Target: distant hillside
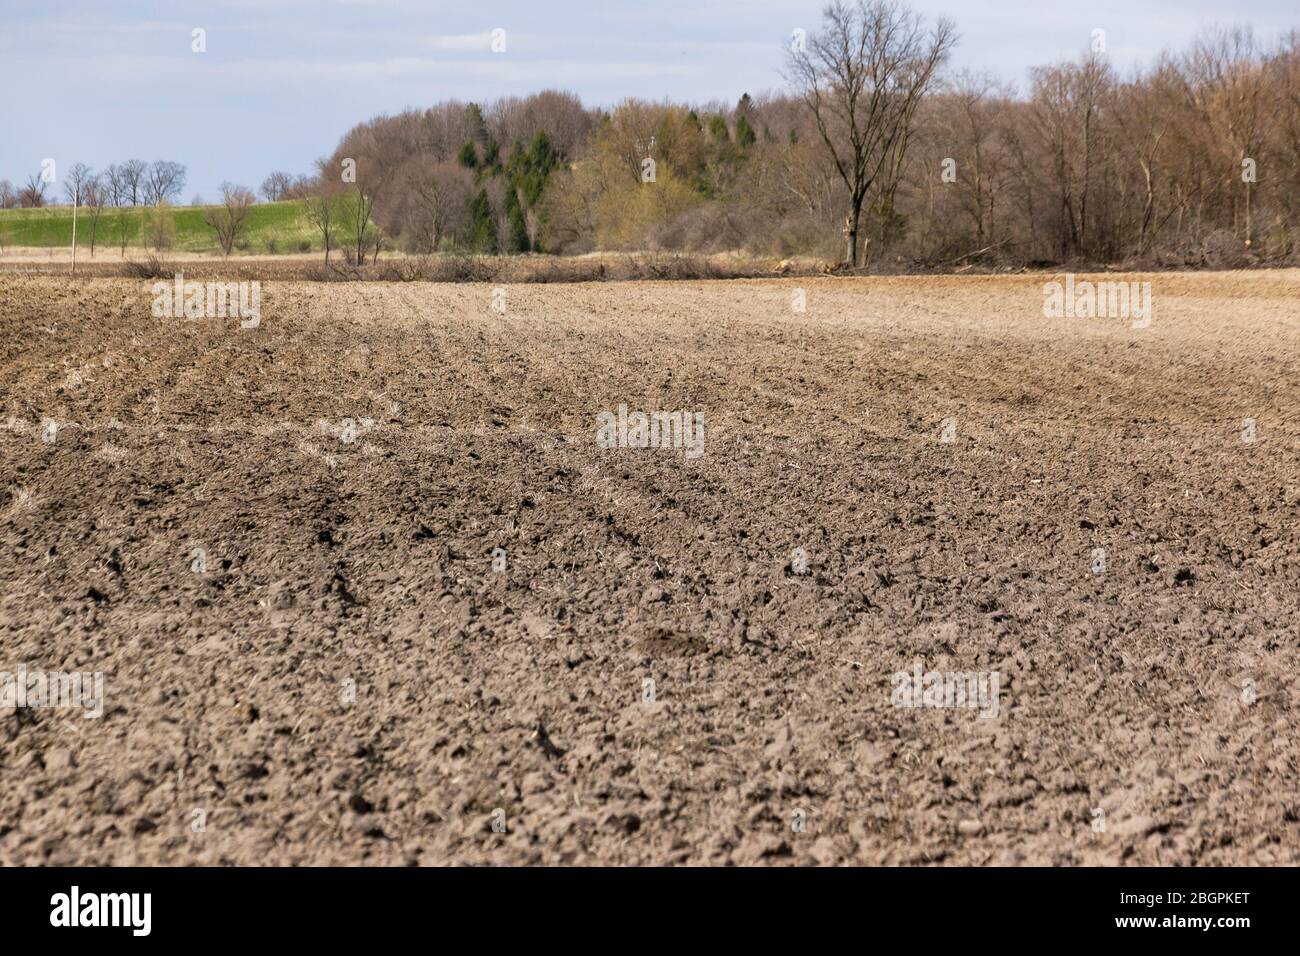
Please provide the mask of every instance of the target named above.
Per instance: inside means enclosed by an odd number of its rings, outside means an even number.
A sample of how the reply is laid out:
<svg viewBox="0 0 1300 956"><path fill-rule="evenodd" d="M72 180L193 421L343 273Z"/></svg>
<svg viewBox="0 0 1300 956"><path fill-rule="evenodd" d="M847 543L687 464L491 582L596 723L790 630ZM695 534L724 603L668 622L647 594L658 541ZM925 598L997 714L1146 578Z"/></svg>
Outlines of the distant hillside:
<svg viewBox="0 0 1300 956"><path fill-rule="evenodd" d="M247 227L237 251L252 253L281 253L306 252L324 248L319 235L306 218L301 200L261 204L251 207ZM31 209L0 210L0 246L70 247L72 235L72 211L69 205ZM107 208L99 216L96 240L96 255L118 250L124 231L128 247L146 246L144 224L150 207ZM219 252L213 231L203 221L204 207L172 207L168 210L176 229L173 249L194 252ZM78 214L77 241L78 250L90 251L92 213L83 207Z"/></svg>

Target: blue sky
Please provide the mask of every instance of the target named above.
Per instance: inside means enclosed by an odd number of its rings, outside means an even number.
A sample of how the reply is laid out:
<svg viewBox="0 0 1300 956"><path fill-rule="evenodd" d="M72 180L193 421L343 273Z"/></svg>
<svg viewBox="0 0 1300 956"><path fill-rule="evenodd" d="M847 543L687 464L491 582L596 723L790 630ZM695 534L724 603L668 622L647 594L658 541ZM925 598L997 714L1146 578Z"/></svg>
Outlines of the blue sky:
<svg viewBox="0 0 1300 956"><path fill-rule="evenodd" d="M125 158L174 159L190 168L186 199L196 192L212 198L223 179L256 187L270 170L306 171L355 123L372 115L451 98L482 100L554 87L577 92L589 104L610 105L627 96L697 101L722 100L781 86L782 47L796 27L815 31L823 3L776 0L633 0L444 3L413 0L0 0L0 62L4 62L5 89L0 98L0 177L19 182L52 156L62 170L78 159L97 167ZM948 15L962 35L953 64L991 70L1008 80L1023 84L1027 67L1082 53L1094 28L1106 29L1110 55L1121 68L1148 61L1164 49L1183 47L1206 24L1242 22L1268 40L1300 24L1296 0L1098 0L1064 3L1036 0L914 0L913 6L928 16ZM191 53L191 30L206 30L207 53ZM506 52L491 52L490 31L505 29Z"/></svg>

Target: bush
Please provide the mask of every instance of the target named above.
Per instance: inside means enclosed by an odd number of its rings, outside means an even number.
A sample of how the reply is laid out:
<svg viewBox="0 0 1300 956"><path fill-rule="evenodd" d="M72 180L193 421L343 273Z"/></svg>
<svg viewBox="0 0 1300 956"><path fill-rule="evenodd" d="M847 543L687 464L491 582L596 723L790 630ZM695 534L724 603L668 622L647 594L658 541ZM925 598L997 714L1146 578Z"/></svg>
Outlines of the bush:
<svg viewBox="0 0 1300 956"><path fill-rule="evenodd" d="M758 231L751 223L754 214L730 205L715 203L690 209L651 227L648 234L649 248L665 251L674 250L692 252L715 252L742 248L748 236Z"/></svg>
<svg viewBox="0 0 1300 956"><path fill-rule="evenodd" d="M640 263L644 276L653 279L676 280L715 279L721 276L719 270L706 257L679 255L649 255Z"/></svg>
<svg viewBox="0 0 1300 956"><path fill-rule="evenodd" d="M501 271L500 265L489 257L470 254L429 254L400 259L385 263L364 275L357 273L354 278L376 278L389 281L482 282L497 278Z"/></svg>
<svg viewBox="0 0 1300 956"><path fill-rule="evenodd" d="M176 237L176 228L170 206L164 202L151 208L147 214L145 222L145 234L149 246L158 252L169 249L174 245Z"/></svg>
<svg viewBox="0 0 1300 956"><path fill-rule="evenodd" d="M441 258L449 281L466 282L478 282L489 281L497 275L498 269L491 259L485 256L461 254L455 254Z"/></svg>
<svg viewBox="0 0 1300 956"><path fill-rule="evenodd" d="M123 264L123 269L128 276L136 278L148 279L171 278L175 272L173 268L161 255L153 254L141 260L135 261L129 261Z"/></svg>
<svg viewBox="0 0 1300 956"><path fill-rule="evenodd" d="M534 282L538 284L604 281L608 276L605 264L598 260L569 259L546 256L540 256L521 261L520 275L511 277L512 281Z"/></svg>
<svg viewBox="0 0 1300 956"><path fill-rule="evenodd" d="M1254 264L1255 258L1251 249L1229 229L1217 229L1205 236L1201 246L1201 264L1216 269L1242 268Z"/></svg>

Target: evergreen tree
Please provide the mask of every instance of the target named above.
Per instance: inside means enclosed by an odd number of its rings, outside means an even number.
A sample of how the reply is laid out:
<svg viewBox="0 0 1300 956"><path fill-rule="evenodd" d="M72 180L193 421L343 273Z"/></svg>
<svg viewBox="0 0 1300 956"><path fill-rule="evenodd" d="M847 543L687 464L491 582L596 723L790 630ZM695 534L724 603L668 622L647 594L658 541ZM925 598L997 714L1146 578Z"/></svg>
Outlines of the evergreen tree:
<svg viewBox="0 0 1300 956"><path fill-rule="evenodd" d="M559 164L557 155L545 133L539 132L527 151L517 144L507 168L511 181L521 192L525 203L530 207L535 206L540 199L550 174Z"/></svg>
<svg viewBox="0 0 1300 956"><path fill-rule="evenodd" d="M484 253L494 253L497 249L497 229L490 202L485 189L481 189L471 202L469 211L467 243L473 251Z"/></svg>
<svg viewBox="0 0 1300 956"><path fill-rule="evenodd" d="M472 139L477 142L485 144L489 137L487 123L479 104L471 103L466 108L468 124L470 128Z"/></svg>
<svg viewBox="0 0 1300 956"><path fill-rule="evenodd" d="M462 147L458 156L458 160L461 165L469 169L475 169L478 164L478 158L476 149L473 141L467 141Z"/></svg>
<svg viewBox="0 0 1300 956"><path fill-rule="evenodd" d="M736 143L743 149L753 145L756 140L756 135L745 114L740 113L736 122Z"/></svg>
<svg viewBox="0 0 1300 956"><path fill-rule="evenodd" d="M509 223L510 233L506 251L512 253L528 252L531 248L531 242L528 234L526 220L518 199L517 191L513 186L507 189L506 200L506 211Z"/></svg>

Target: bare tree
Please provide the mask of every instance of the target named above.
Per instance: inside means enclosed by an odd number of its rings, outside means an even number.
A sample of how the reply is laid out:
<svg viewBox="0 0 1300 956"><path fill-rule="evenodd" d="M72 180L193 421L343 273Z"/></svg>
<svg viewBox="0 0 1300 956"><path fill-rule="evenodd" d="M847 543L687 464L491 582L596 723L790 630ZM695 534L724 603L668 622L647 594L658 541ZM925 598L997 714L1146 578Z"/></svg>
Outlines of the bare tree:
<svg viewBox="0 0 1300 956"><path fill-rule="evenodd" d="M898 0L861 0L852 8L837 0L823 11L824 31L789 50L786 75L812 115L819 134L849 192L849 210L846 221L848 263L858 264L858 240L863 201L891 162L901 165L901 148L911 134L915 110L957 40L954 26L943 18L927 33L920 17Z"/></svg>
<svg viewBox="0 0 1300 956"><path fill-rule="evenodd" d="M352 246L353 263L359 265L364 263L370 244L378 240L371 222L371 213L374 203L375 193L359 184L354 184L340 198L339 208L342 214L343 223Z"/></svg>
<svg viewBox="0 0 1300 956"><path fill-rule="evenodd" d="M222 205L206 209L203 215L204 221L214 232L224 255L229 256L234 245L244 231L251 207L256 201L254 194L246 187L223 183L221 187Z"/></svg>
<svg viewBox="0 0 1300 956"><path fill-rule="evenodd" d="M1054 199L1058 214L1058 252L1063 257L1092 251L1097 244L1092 242L1095 212L1090 210L1096 170L1104 157L1106 142L1101 124L1102 104L1110 94L1114 76L1108 64L1095 52L1081 62L1034 69L1030 115L1031 124L1051 161L1053 173L1048 182L1054 184Z"/></svg>
<svg viewBox="0 0 1300 956"><path fill-rule="evenodd" d="M1141 212L1134 225L1136 250L1140 254L1145 253L1154 237L1173 211L1160 218L1159 205L1165 190L1163 168L1167 163L1171 140L1170 131L1179 118L1169 93L1176 83L1173 68L1166 63L1153 73L1117 89L1113 113L1120 134L1117 142L1140 177L1136 190L1141 196Z"/></svg>
<svg viewBox="0 0 1300 956"><path fill-rule="evenodd" d="M91 218L90 245L90 252L92 259L96 248L98 223L108 200L109 190L105 183L104 173L92 177L86 182L82 194L82 205L90 212Z"/></svg>
<svg viewBox="0 0 1300 956"><path fill-rule="evenodd" d="M75 276L76 266L78 210L86 198L85 193L87 184L93 175L91 170L85 163L77 162L70 167L64 178L63 189L72 207L72 233L71 237L72 249L72 271Z"/></svg>
<svg viewBox="0 0 1300 956"><path fill-rule="evenodd" d="M0 180L0 209L6 209L15 208L18 204L18 193L8 179Z"/></svg>
<svg viewBox="0 0 1300 956"><path fill-rule="evenodd" d="M184 188L186 180L186 168L179 163L159 160L149 165L144 175L144 197L147 205L158 205L165 202L172 203L178 199Z"/></svg>
<svg viewBox="0 0 1300 956"><path fill-rule="evenodd" d="M1005 162L998 135L999 130L995 115L1009 95L990 75L964 72L951 90L951 124L943 132L957 167L954 181L962 210L972 223L976 248L981 248L992 241L1001 192L1005 183Z"/></svg>
<svg viewBox="0 0 1300 956"><path fill-rule="evenodd" d="M489 105L486 111L489 131L493 138L508 149L516 143L529 144L540 133L545 133L561 157L568 159L575 155L596 124L596 112L585 108L575 94L551 90L545 90L522 99L515 97L502 98ZM451 148L458 149L467 137L461 136Z"/></svg>
<svg viewBox="0 0 1300 956"><path fill-rule="evenodd" d="M63 182L63 190L68 202L79 205L84 197L86 184L91 180L93 173L89 166L81 162L77 162L72 165L65 174Z"/></svg>
<svg viewBox="0 0 1300 956"><path fill-rule="evenodd" d="M283 200L299 200L307 198L316 191L317 183L314 177L304 174L294 177L282 197Z"/></svg>
<svg viewBox="0 0 1300 956"><path fill-rule="evenodd" d="M24 208L38 208L46 205L46 184L39 172L28 177L19 193L19 205Z"/></svg>
<svg viewBox="0 0 1300 956"><path fill-rule="evenodd" d="M342 227L342 216L338 195L331 192L323 191L307 198L305 202L305 209L308 219L322 235L325 253L325 262L329 263L329 257L335 237Z"/></svg>
<svg viewBox="0 0 1300 956"><path fill-rule="evenodd" d="M291 174L283 171L275 171L268 175L260 187L260 191L264 199L269 202L276 202L287 198L287 193L293 188L294 178Z"/></svg>
<svg viewBox="0 0 1300 956"><path fill-rule="evenodd" d="M1236 28L1206 33L1193 48L1190 61L1199 66L1207 90L1203 100L1204 113L1217 139L1231 145L1231 177L1241 188L1244 199L1244 225L1239 231L1236 191L1232 193L1234 234L1242 233L1245 247L1250 247L1254 240L1253 178L1238 176L1244 162L1259 160L1266 131L1276 125L1276 102L1268 93L1275 79L1259 60L1256 42L1250 28Z"/></svg>
<svg viewBox="0 0 1300 956"><path fill-rule="evenodd" d="M378 239L372 224L371 215L376 196L376 190L370 183L379 183L383 180L376 179L371 181L355 183L340 196L338 208L341 213L343 224L352 246L353 263L359 265L364 263L370 244Z"/></svg>
<svg viewBox="0 0 1300 956"><path fill-rule="evenodd" d="M176 228L172 208L168 202L164 201L145 209L143 218L142 229L143 238L147 245L157 251L169 249L174 245L176 237Z"/></svg>
<svg viewBox="0 0 1300 956"><path fill-rule="evenodd" d="M117 225L120 253L124 259L130 218L127 208L131 203L131 188L128 164L109 164L102 177L101 194L107 204L115 208L114 218Z"/></svg>
<svg viewBox="0 0 1300 956"><path fill-rule="evenodd" d="M119 205L125 205L128 198L130 206L136 206L142 203L146 194L145 181L148 165L144 160L132 159L123 163L120 168L124 192L124 201Z"/></svg>
<svg viewBox="0 0 1300 956"><path fill-rule="evenodd" d="M398 172L397 187L389 195L390 202L376 210L376 218L390 234L403 236L410 251L429 252L438 250L444 241L456 233L464 219L474 179L473 173L454 161L432 164L417 155Z"/></svg>
<svg viewBox="0 0 1300 956"><path fill-rule="evenodd" d="M124 204L125 188L121 167L117 164L110 164L101 174L101 186L106 205L119 206Z"/></svg>

